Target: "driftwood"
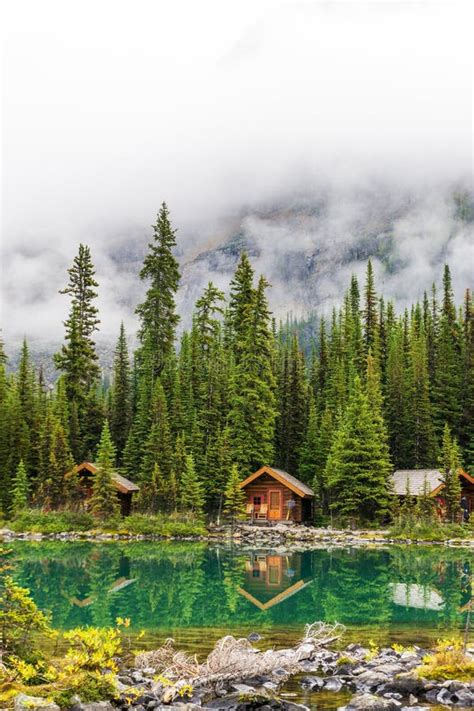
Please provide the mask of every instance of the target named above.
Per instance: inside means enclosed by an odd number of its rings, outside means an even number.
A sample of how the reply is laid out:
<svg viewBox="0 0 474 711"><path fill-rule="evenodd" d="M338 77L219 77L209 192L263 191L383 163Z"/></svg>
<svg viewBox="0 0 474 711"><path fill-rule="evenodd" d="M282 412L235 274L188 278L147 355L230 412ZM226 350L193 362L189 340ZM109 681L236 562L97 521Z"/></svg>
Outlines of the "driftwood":
<svg viewBox="0 0 474 711"><path fill-rule="evenodd" d="M237 639L229 635L219 640L203 664L199 663L197 659L175 649L173 640L168 640L160 649L139 654L136 659L137 668L152 667L173 686L167 686L165 696L170 701L178 695L180 689L187 683L194 689L205 687L210 688L255 677L272 674L277 669L289 675L297 672L302 661L310 659L317 650L337 640L343 633L345 628L340 624L330 625L320 622L305 626L304 635L294 648L278 650L270 649L263 652L257 649L245 638ZM159 682L155 690L157 693L164 682Z"/></svg>

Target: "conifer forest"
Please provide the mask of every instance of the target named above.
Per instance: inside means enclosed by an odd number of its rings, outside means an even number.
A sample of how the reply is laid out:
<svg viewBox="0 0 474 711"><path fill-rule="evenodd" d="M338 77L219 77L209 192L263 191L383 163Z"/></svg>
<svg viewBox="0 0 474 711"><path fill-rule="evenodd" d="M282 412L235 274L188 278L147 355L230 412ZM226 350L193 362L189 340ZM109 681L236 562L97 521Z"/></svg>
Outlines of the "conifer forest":
<svg viewBox="0 0 474 711"><path fill-rule="evenodd" d="M62 346L54 356L57 378L52 386L34 365L25 339L16 372L11 372L2 343L0 347L0 492L3 517L8 520L27 508L76 511L81 506L80 487L73 465L93 461L99 470L93 480L89 511L101 518L117 515L118 505L110 474L115 470L141 487L133 509L148 514L188 513L213 520L239 506L238 483L265 463L282 468L313 488L316 500L315 515L383 522L392 509L391 473L396 469L439 469L448 473L459 468L474 474L474 311L470 289L466 288L463 303L455 302L449 266L445 265L439 284L427 284L423 299L401 312L378 288L368 260L364 284L352 277L339 307L328 316L317 318L317 327L310 337L302 319L275 320L269 308L270 285L264 275L256 274L247 253L242 252L226 297L211 281L195 303L191 328L182 331L175 301L180 282L180 266L175 256L176 234L166 203L162 203L139 277L147 288L143 302L136 306L137 348L131 353L125 326L118 324L112 378L103 377L94 341L102 320L95 301L99 290L91 250L82 243L66 276L62 293L69 305ZM445 490L457 499L456 482Z"/></svg>

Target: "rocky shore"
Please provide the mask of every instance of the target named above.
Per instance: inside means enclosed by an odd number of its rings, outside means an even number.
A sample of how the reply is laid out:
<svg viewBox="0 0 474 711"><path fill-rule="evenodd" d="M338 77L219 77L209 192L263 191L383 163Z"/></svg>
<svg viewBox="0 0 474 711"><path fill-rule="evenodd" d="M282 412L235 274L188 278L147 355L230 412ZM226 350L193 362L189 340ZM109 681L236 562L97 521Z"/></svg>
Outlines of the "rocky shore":
<svg viewBox="0 0 474 711"><path fill-rule="evenodd" d="M454 539L443 541L424 541L402 538L392 538L386 530L350 530L312 527L294 524L290 522L267 526L240 524L234 527L210 527L206 536L195 536L167 537L166 540L195 541L214 543L230 541L246 546L276 548L280 546L300 550L311 550L319 547L376 546L399 545L408 544L474 548L474 538L464 539ZM87 531L55 533L25 532L16 532L4 527L0 532L0 540L7 541L16 540L39 541L43 540L108 542L113 541L156 541L165 540L164 536L149 534L138 534L118 532Z"/></svg>
<svg viewBox="0 0 474 711"><path fill-rule="evenodd" d="M293 649L260 652L247 640L236 640L229 636L220 641L205 664L193 666L194 662L169 646L155 652L146 652L137 656L134 667L123 669L117 678L117 698L111 701L84 703L77 697L71 707L72 711L153 711L157 710L202 711L210 710L243 711L278 709L293 711L308 709L304 704L295 703L285 698L284 688L290 678L301 687L301 697L311 697L311 706L319 708L318 694L324 692L350 700L333 707L343 711L357 711L368 709L375 711L421 711L435 706L462 710L474 708L474 681L424 679L419 672L428 651L416 646L409 649L370 649L353 643L342 650L328 649L325 642L307 636ZM15 711L59 711L57 704L20 694L15 698ZM474 648L466 653L474 662ZM258 642L259 634L252 634L251 639Z"/></svg>

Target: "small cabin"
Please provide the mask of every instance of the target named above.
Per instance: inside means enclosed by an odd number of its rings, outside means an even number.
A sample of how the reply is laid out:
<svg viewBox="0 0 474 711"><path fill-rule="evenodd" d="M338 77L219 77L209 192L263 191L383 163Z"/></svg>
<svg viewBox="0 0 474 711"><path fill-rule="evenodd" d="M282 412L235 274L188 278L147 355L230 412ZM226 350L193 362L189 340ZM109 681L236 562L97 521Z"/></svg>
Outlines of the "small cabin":
<svg viewBox="0 0 474 711"><path fill-rule="evenodd" d="M120 509L122 516L128 516L131 512L133 494L139 491L139 487L134 483L116 472L112 473L112 481L117 491L117 496L120 503ZM87 500L92 496L92 490L93 478L98 469L95 464L88 462L82 462L71 471L78 475L82 490L85 507L87 507Z"/></svg>
<svg viewBox="0 0 474 711"><path fill-rule="evenodd" d="M408 489L413 497L420 496L424 493L426 484L427 493L432 497L442 501L444 485L441 472L434 469L421 469L417 470L398 470L393 473L393 487L396 495L400 497L405 497ZM461 487L461 498L465 500L469 515L474 514L474 477L461 469L459 475Z"/></svg>
<svg viewBox="0 0 474 711"><path fill-rule="evenodd" d="M254 522L272 522L293 521L299 523L313 520L313 509L314 493L311 488L292 475L282 470L267 466L263 466L239 484L246 494L246 510L248 519Z"/></svg>

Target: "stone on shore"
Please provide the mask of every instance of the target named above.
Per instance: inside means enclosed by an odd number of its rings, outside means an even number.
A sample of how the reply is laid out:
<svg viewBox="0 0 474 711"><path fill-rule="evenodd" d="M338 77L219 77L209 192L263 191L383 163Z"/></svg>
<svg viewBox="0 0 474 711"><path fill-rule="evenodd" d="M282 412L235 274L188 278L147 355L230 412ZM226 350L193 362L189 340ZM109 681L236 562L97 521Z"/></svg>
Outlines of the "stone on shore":
<svg viewBox="0 0 474 711"><path fill-rule="evenodd" d="M21 692L14 698L14 707L15 711L36 711L36 709L40 709L42 711L60 711L60 707L54 702L42 697L30 696Z"/></svg>

